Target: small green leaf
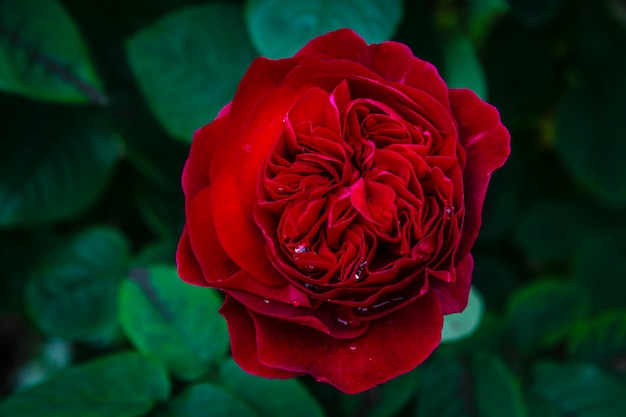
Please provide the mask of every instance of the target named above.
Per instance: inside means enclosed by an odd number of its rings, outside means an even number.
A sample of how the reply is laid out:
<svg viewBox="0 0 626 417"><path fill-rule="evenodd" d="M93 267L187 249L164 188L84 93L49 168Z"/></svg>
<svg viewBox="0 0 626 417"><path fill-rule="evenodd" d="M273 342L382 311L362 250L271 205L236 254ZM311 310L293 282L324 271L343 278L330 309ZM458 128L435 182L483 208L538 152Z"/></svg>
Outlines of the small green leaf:
<svg viewBox="0 0 626 417"><path fill-rule="evenodd" d="M514 342L520 349L525 350L533 348L551 346L561 341L576 323L585 317L590 307L585 292L575 284L554 279L543 279L524 288L515 293L508 305L508 315Z"/></svg>
<svg viewBox="0 0 626 417"><path fill-rule="evenodd" d="M279 0L248 0L246 12L247 24L253 43L261 54L270 58L284 58L292 55L314 37L345 27L351 28L361 35L369 43L376 43L391 39L402 17L403 7L401 0L313 0L301 1Z"/></svg>
<svg viewBox="0 0 626 417"><path fill-rule="evenodd" d="M533 384L531 388L533 394L552 404L562 413L578 417L622 417L626 408L626 387L593 365L589 364L569 364L541 363L535 368Z"/></svg>
<svg viewBox="0 0 626 417"><path fill-rule="evenodd" d="M484 303L482 297L478 291L473 286L470 290L468 304L463 312L444 316L444 323L442 331L442 342L454 342L469 336L479 327L484 310Z"/></svg>
<svg viewBox="0 0 626 417"><path fill-rule="evenodd" d="M170 403L170 408L172 417L196 417L200 416L223 417L243 416L258 417L259 415L237 396L232 394L220 387L207 383L202 384L193 385ZM270 397L281 396L285 394L281 392L272 392Z"/></svg>
<svg viewBox="0 0 626 417"><path fill-rule="evenodd" d="M168 16L131 37L126 44L127 56L136 79L154 114L171 135L189 144L194 132L215 118L221 108L231 101L237 86L246 69L255 57L254 49L246 35L242 14L242 5L220 2L213 2L208 4L186 8Z"/></svg>
<svg viewBox="0 0 626 417"><path fill-rule="evenodd" d="M181 281L173 267L157 266L151 268L133 270L130 279L123 282L119 298L119 319L123 329L131 341L140 351L154 355L163 361L171 372L181 378L188 380L195 379L205 374L210 365L214 364L224 356L228 348L228 337L225 323L218 311L221 301L214 290L190 285Z"/></svg>
<svg viewBox="0 0 626 417"><path fill-rule="evenodd" d="M12 125L11 136L7 135L0 143L0 227L30 225L40 224L73 217L95 201L105 189L119 156L119 137L107 126L99 120L87 117L79 122L70 122L64 119L67 114L52 114L55 120L40 118L41 114L37 113L26 123L22 120L6 120L5 124ZM73 111L77 116L84 116L80 112Z"/></svg>
<svg viewBox="0 0 626 417"><path fill-rule="evenodd" d="M480 324L484 310L484 303L482 297L478 291L472 287L469 294L468 305L462 312L444 316L444 323L442 331L442 343L458 341L471 335L477 329Z"/></svg>
<svg viewBox="0 0 626 417"><path fill-rule="evenodd" d="M501 360L496 357L478 356L472 362L471 366L474 383L474 393L476 404L476 408L480 417L527 417L527 413L519 382L506 365Z"/></svg>
<svg viewBox="0 0 626 417"><path fill-rule="evenodd" d="M54 0L41 1L37 0L3 0L0 4L0 90L24 95L37 99L71 103L76 102L92 102L104 104L107 100L101 91L102 87L87 53L87 49L76 27L61 5Z"/></svg>
<svg viewBox="0 0 626 417"><path fill-rule="evenodd" d="M461 33L453 33L447 37L443 45L444 69L444 78L449 88L468 88L474 91L483 100L487 100L487 88L485 76L474 45L471 40Z"/></svg>
<svg viewBox="0 0 626 417"><path fill-rule="evenodd" d="M169 396L170 386L166 371L158 362L136 353L124 353L100 359L78 367L59 372L54 378L37 386L14 394L0 404L0 416L5 417L21 416L26 417L131 417L144 415L157 401L163 401Z"/></svg>
<svg viewBox="0 0 626 417"><path fill-rule="evenodd" d="M111 337L117 326L116 313L118 287L127 269L129 257L129 246L124 236L113 229L101 227L94 227L74 236L48 257L34 272L28 283L26 294L27 307L34 322L45 332L51 335L74 340L88 340Z"/></svg>
<svg viewBox="0 0 626 417"><path fill-rule="evenodd" d="M571 357L581 360L587 360L596 362L598 364L611 366L618 362L622 358L626 355L626 310L618 310L616 311L606 312L594 319L587 322L583 325L577 327L573 333L568 345L568 352Z"/></svg>
<svg viewBox="0 0 626 417"><path fill-rule="evenodd" d="M220 370L221 382L225 388L242 399L261 416L270 417L274 416L291 417L324 417L324 412L311 394L295 379L286 380L268 379L262 378L248 374L240 369L234 361L230 360L224 363Z"/></svg>

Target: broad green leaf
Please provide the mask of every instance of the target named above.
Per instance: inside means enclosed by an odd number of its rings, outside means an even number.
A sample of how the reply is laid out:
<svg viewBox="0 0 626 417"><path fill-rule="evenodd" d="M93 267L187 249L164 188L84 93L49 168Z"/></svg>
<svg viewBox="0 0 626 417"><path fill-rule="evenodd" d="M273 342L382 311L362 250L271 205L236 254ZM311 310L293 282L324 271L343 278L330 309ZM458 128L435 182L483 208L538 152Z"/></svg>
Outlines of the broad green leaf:
<svg viewBox="0 0 626 417"><path fill-rule="evenodd" d="M516 243L524 250L528 257L534 261L545 261L566 260L575 252L577 244L586 238L586 231L591 227L589 214L583 205L572 202L548 200L541 200L530 206L525 212L524 216L519 223L515 236Z"/></svg>
<svg viewBox="0 0 626 417"><path fill-rule="evenodd" d="M616 311L606 312L582 325L577 327L569 341L568 348L568 352L571 357L581 360L588 360L604 365L612 365L618 362L621 357L626 353L626 310L618 310Z"/></svg>
<svg viewBox="0 0 626 417"><path fill-rule="evenodd" d="M7 120L2 122L12 127L0 142L0 227L33 225L71 218L79 213L95 201L104 190L110 178L120 153L118 136L99 120L87 117L83 120L76 122L65 120L66 114L61 114L58 120L45 119L37 112L26 124L23 120ZM78 117L84 113L75 112Z"/></svg>
<svg viewBox="0 0 626 417"><path fill-rule="evenodd" d="M529 285L517 291L509 302L508 313L513 340L519 349L525 350L533 348L551 346L562 340L576 323L585 317L590 307L585 292L577 285L569 282L548 278Z"/></svg>
<svg viewBox="0 0 626 417"><path fill-rule="evenodd" d="M221 108L231 101L237 86L246 69L255 57L254 49L247 37L242 15L242 6L223 2L214 2L204 5L189 7L168 16L132 36L126 43L126 50L129 63L141 90L156 117L171 135L189 144L194 132L214 119Z"/></svg>
<svg viewBox="0 0 626 417"><path fill-rule="evenodd" d="M609 375L603 372L593 365L589 364L570 364L542 363L535 368L532 390L533 394L552 404L560 411L566 415L580 417L622 417L626 408L626 386L620 383Z"/></svg>
<svg viewBox="0 0 626 417"><path fill-rule="evenodd" d="M209 366L221 360L228 350L228 337L225 323L218 311L221 301L214 290L186 284L179 278L174 267L155 266L147 269L136 269L132 271L130 279L123 282L119 298L119 319L123 329L134 345L142 352L148 353L162 360L171 372L182 379L191 380L202 376L208 370Z"/></svg>
<svg viewBox="0 0 626 417"><path fill-rule="evenodd" d="M220 367L220 374L221 384L232 393L247 403L260 416L271 417L275 416L288 417L324 417L324 412L311 394L295 379L286 380L266 379L251 375L241 370L234 361L228 360Z"/></svg>
<svg viewBox="0 0 626 417"><path fill-rule="evenodd" d="M242 399L218 386L206 383L203 384L193 385L172 401L169 406L172 417L197 417L201 416L222 417L232 417L237 416L248 417L258 417L259 415L245 403ZM279 397L285 394L281 392L275 391L271 393L271 397Z"/></svg>
<svg viewBox="0 0 626 417"><path fill-rule="evenodd" d="M170 386L166 371L157 361L136 353L124 353L102 358L81 366L62 371L52 379L34 387L14 394L0 404L0 416L5 417L127 417L142 416L158 401L163 401L169 396Z"/></svg>
<svg viewBox="0 0 626 417"><path fill-rule="evenodd" d="M90 60L86 46L70 17L56 0L2 0L0 4L0 90L24 95L37 99L71 103L78 102L91 102L105 104L107 100L101 90L101 83Z"/></svg>
<svg viewBox="0 0 626 417"><path fill-rule="evenodd" d="M394 416L408 404L416 395L421 379L421 374L419 370L415 370L399 376L376 388L372 395L372 404L367 407L368 411L366 417L390 417Z"/></svg>
<svg viewBox="0 0 626 417"><path fill-rule="evenodd" d="M571 175L591 194L612 207L623 207L626 203L626 166L623 162L626 158L626 125L622 120L624 112L623 99L626 94L626 74L616 69L614 74L598 74L596 79L583 79L564 94L556 112L556 151Z"/></svg>
<svg viewBox="0 0 626 417"><path fill-rule="evenodd" d="M524 417L528 416L525 406L519 382L506 365L501 360L496 357L479 356L472 361L472 376L474 383L473 387L477 414L481 417Z"/></svg>
<svg viewBox="0 0 626 417"><path fill-rule="evenodd" d="M471 392L472 382L469 376L467 366L460 361L456 356L449 354L438 354L429 359L424 369L423 385L418 400L414 415L416 417L472 417L473 399L465 395L459 395L460 392Z"/></svg>
<svg viewBox="0 0 626 417"><path fill-rule="evenodd" d="M260 54L272 58L284 58L292 55L314 37L345 27L351 28L361 35L368 43L376 43L391 39L402 17L403 7L401 0L313 0L301 1L279 0L248 0L246 12L247 26L253 42Z"/></svg>
<svg viewBox="0 0 626 417"><path fill-rule="evenodd" d="M94 227L72 237L62 245L36 268L27 285L26 300L29 313L39 328L48 334L74 340L90 340L110 337L116 328L117 291L128 266L129 254L129 246L124 236L112 228Z"/></svg>
<svg viewBox="0 0 626 417"><path fill-rule="evenodd" d="M566 0L507 0L510 6L512 13L520 18L522 21L531 26L539 25L548 22L556 17L561 9L566 4Z"/></svg>
<svg viewBox="0 0 626 417"><path fill-rule="evenodd" d="M484 303L482 297L478 291L473 286L470 290L468 304L463 312L444 316L444 322L442 332L442 342L453 342L468 337L477 329L480 324L484 309Z"/></svg>
<svg viewBox="0 0 626 417"><path fill-rule="evenodd" d="M471 40L461 33L453 33L446 38L443 45L444 69L444 78L449 88L468 88L474 91L483 100L487 100L487 87L484 73L480 62L477 55L475 47Z"/></svg>

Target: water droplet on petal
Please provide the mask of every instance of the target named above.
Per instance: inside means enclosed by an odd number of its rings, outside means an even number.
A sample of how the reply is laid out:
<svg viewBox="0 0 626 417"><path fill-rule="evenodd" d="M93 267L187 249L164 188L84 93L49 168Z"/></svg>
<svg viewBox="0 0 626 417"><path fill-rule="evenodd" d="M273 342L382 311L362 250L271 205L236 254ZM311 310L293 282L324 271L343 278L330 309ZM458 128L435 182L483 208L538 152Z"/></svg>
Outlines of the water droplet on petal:
<svg viewBox="0 0 626 417"><path fill-rule="evenodd" d="M295 253L305 253L310 251L311 249L305 244L300 244L294 249Z"/></svg>
<svg viewBox="0 0 626 417"><path fill-rule="evenodd" d="M341 306L336 309L334 316L335 322L342 327L349 329L357 329L363 325L362 321L356 318L350 307Z"/></svg>
<svg viewBox="0 0 626 417"><path fill-rule="evenodd" d="M371 362L373 359L374 358L370 357L367 359Z"/></svg>
<svg viewBox="0 0 626 417"><path fill-rule="evenodd" d="M295 307L299 307L301 304L300 300L296 299L295 298L292 302L292 305Z"/></svg>
<svg viewBox="0 0 626 417"><path fill-rule="evenodd" d="M267 304L271 303L270 302L268 299L264 299L264 303Z"/></svg>
<svg viewBox="0 0 626 417"><path fill-rule="evenodd" d="M365 261L361 263L357 268L354 275L354 278L358 281L364 278L363 273L364 273L364 269L367 265L367 261Z"/></svg>
<svg viewBox="0 0 626 417"><path fill-rule="evenodd" d="M277 190L280 194L281 193L284 191L284 187L278 187Z"/></svg>
<svg viewBox="0 0 626 417"><path fill-rule="evenodd" d="M349 348L351 351L354 351L358 348L354 345L350 345Z"/></svg>
<svg viewBox="0 0 626 417"><path fill-rule="evenodd" d="M313 272L315 271L315 267L312 265L305 265L303 269L308 272Z"/></svg>

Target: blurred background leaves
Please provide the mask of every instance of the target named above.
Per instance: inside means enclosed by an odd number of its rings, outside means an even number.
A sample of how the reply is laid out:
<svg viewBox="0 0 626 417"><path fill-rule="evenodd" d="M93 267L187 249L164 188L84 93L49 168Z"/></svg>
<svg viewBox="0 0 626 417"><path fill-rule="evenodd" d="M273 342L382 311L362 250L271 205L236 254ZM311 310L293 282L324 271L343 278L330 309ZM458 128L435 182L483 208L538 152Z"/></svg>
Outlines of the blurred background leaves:
<svg viewBox="0 0 626 417"><path fill-rule="evenodd" d="M368 417L416 416L619 417L626 411L626 220L626 129L626 3L622 0L309 0L304 2L280 0L116 0L86 3L80 0L0 0L0 106L3 126L0 153L0 416L193 416L209 412L213 415ZM184 221L180 176L194 131L211 120L231 98L244 71L256 56L290 57L312 37L340 27L352 27L370 42L397 40L409 45L417 56L433 62L451 87L468 87L497 107L512 136L512 155L505 167L495 173L485 204L482 232L475 248L474 299L465 315L447 318L447 341L419 368L370 391L350 397L307 378L284 381L260 379L243 373L229 357L225 324L217 312L220 294L183 284L176 278L174 252Z"/></svg>

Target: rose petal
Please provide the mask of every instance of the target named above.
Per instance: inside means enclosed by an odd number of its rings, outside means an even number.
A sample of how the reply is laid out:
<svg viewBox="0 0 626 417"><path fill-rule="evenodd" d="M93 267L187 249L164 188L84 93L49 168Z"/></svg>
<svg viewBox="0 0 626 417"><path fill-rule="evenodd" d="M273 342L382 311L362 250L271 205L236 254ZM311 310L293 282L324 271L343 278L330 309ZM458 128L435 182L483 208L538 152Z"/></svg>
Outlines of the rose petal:
<svg viewBox="0 0 626 417"><path fill-rule="evenodd" d="M310 374L319 381L327 382L346 393L352 394L364 391L406 372L410 371L427 358L440 342L443 319L439 302L435 294L429 292L405 308L373 323L367 332L359 338L351 339L337 339L310 328L289 323L250 312L255 324L258 355L260 362L268 366L293 372ZM245 329L236 329L232 327L237 332L250 331L249 327Z"/></svg>
<svg viewBox="0 0 626 417"><path fill-rule="evenodd" d="M209 185L209 169L213 157L218 146L226 135L226 131L228 124L228 115L220 113L220 117L195 132L188 159L186 163L182 178L182 186L187 202L191 199L201 190Z"/></svg>
<svg viewBox="0 0 626 417"><path fill-rule="evenodd" d="M502 166L510 153L510 136L508 130L502 125L497 109L481 100L475 93L467 89L450 89L451 108L458 123L459 140L466 153L466 167L463 174L465 194L465 215L462 233L456 256L457 260L465 257L473 245L480 229L482 208L491 173L496 169Z"/></svg>
<svg viewBox="0 0 626 417"><path fill-rule="evenodd" d="M191 248L203 272L206 281L213 284L218 281L228 278L241 269L228 257L224 251L221 244L218 239L214 226L211 212L209 208L211 188L208 187L201 191L190 201L186 204L187 230Z"/></svg>
<svg viewBox="0 0 626 417"><path fill-rule="evenodd" d="M359 63L380 75L387 81L398 82L426 92L448 108L448 91L447 87L433 65L414 56L410 48L400 43L390 41L377 44L367 45L365 41L351 29L341 29L315 38L301 49L295 56L304 56L308 54L319 54L328 55L335 58L348 60Z"/></svg>
<svg viewBox="0 0 626 417"><path fill-rule="evenodd" d="M441 303L442 309L444 315L456 313L463 311L467 305L469 294L474 263L472 255L468 254L455 266L455 273L456 277L454 282L446 282L442 280L436 279L431 280L431 288L437 295Z"/></svg>
<svg viewBox="0 0 626 417"><path fill-rule="evenodd" d="M250 373L259 376L269 378L289 378L301 375L303 374L266 366L258 360L255 325L253 320L246 308L241 304L234 300L226 294L224 303L219 311L226 319L229 330L232 355L234 360L241 368Z"/></svg>
<svg viewBox="0 0 626 417"><path fill-rule="evenodd" d="M226 174L214 181L210 189L209 202L216 233L223 249L236 264L262 282L268 285L281 285L285 283L285 279L277 272L269 261L265 252L265 242L261 233L249 215L245 212L239 196L239 185L236 177L232 174Z"/></svg>
<svg viewBox="0 0 626 417"><path fill-rule="evenodd" d="M208 286L208 284L204 278L204 275L200 266L191 247L187 227L185 227L177 248L176 259L178 274L181 279L189 284L201 286Z"/></svg>

